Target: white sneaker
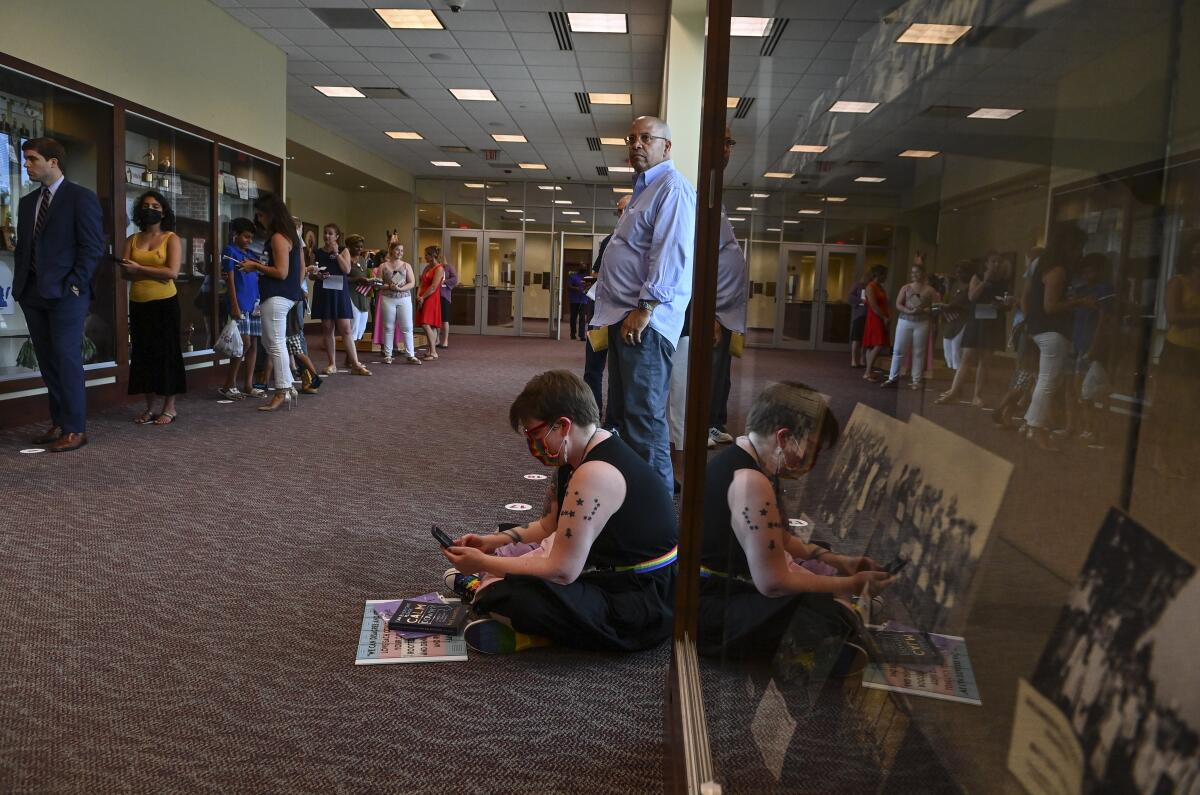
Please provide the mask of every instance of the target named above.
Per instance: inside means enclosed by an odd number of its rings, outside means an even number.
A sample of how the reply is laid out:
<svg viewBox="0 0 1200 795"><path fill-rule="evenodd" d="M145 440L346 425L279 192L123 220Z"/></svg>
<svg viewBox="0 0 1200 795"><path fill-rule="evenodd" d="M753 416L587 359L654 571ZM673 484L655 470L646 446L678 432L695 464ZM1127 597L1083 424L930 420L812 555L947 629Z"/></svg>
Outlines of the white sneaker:
<svg viewBox="0 0 1200 795"><path fill-rule="evenodd" d="M734 442L734 437L725 431L715 427L711 427L709 431L709 438L711 442L722 444L728 444Z"/></svg>

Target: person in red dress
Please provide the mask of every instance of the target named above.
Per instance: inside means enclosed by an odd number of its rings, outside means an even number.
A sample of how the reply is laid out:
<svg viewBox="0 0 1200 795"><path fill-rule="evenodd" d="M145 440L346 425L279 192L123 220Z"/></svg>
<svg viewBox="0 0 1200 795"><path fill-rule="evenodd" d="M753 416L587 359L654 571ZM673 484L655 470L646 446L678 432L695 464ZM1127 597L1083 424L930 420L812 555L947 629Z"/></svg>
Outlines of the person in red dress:
<svg viewBox="0 0 1200 795"><path fill-rule="evenodd" d="M428 342L428 354L422 358L426 361L433 361L439 358L436 352L439 330L443 322L440 297L440 287L445 278L445 269L441 262L441 248L437 246L428 246L424 252L426 265L422 272L421 279L416 298L416 321L423 326Z"/></svg>
<svg viewBox="0 0 1200 795"><path fill-rule="evenodd" d="M861 345L865 353L865 372L863 378L868 381L877 381L873 368L875 360L883 347L889 344L887 325L889 314L889 303L886 291L882 285L883 280L887 278L887 267L877 264L870 270L870 280L863 291L867 309L866 322Z"/></svg>

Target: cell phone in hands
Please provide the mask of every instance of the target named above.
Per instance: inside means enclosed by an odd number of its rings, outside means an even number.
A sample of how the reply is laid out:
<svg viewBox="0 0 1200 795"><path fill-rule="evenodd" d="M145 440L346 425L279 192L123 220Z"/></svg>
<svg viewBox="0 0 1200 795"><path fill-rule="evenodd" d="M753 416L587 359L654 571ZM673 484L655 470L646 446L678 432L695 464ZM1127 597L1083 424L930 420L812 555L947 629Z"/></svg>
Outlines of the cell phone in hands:
<svg viewBox="0 0 1200 795"><path fill-rule="evenodd" d="M889 574L894 576L907 565L909 561L901 557L897 556L895 559L884 566L883 570Z"/></svg>
<svg viewBox="0 0 1200 795"><path fill-rule="evenodd" d="M438 526L433 525L431 529L431 533L434 539L445 549L451 548L454 544L453 540L443 531Z"/></svg>

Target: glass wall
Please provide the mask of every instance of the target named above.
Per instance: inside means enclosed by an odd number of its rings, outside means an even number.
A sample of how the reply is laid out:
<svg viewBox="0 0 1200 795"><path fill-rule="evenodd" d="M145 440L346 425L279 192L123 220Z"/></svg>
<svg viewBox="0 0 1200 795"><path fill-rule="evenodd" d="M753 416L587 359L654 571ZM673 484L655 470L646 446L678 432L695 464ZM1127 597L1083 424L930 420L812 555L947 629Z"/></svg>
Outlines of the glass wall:
<svg viewBox="0 0 1200 795"><path fill-rule="evenodd" d="M1200 439L1194 408L1200 383L1200 64L1189 46L1200 34L1200 1L1153 0L1132 4L1029 0L995 2L802 4L787 17L763 19L761 4L734 2L726 91L710 73L709 94L754 100L729 109L723 201L728 239L717 270L744 272L744 329L733 311L723 321L733 345L730 382L691 379L718 407L686 442L708 447L709 481L684 485L706 490L708 516L725 511L730 524L694 528L706 565L695 604L706 715L718 783L731 792L1042 792L1051 776L1078 777L1083 792L1192 792L1200 781L1200 712L1194 708L1196 632L1165 629L1194 602ZM783 410L748 429L747 414L770 384L802 381ZM711 478L731 466L762 471L762 504ZM815 442L822 404L841 430ZM783 415L800 419L781 437ZM1049 733L1061 757L1046 758ZM719 340L713 366L726 358Z"/></svg>
<svg viewBox="0 0 1200 795"><path fill-rule="evenodd" d="M98 193L105 218L106 243L111 245L112 196L111 192L113 107L0 66L0 255L0 380L22 378L37 374L37 364L23 314L12 292L20 199L36 189L25 173L20 147L25 140L41 136L53 137L64 145L67 155L63 168L67 178ZM94 298L85 324L84 365L95 365L114 362L116 330L114 315L115 276L111 262L100 261L93 284Z"/></svg>

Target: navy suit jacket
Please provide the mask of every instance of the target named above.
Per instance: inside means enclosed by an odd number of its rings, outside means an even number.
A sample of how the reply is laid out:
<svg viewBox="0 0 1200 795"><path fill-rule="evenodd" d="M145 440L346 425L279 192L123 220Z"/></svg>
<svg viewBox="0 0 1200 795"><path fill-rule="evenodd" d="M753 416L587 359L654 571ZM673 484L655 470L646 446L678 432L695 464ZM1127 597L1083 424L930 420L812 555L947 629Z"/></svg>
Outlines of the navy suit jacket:
<svg viewBox="0 0 1200 795"><path fill-rule="evenodd" d="M104 239L101 208L96 194L89 189L64 179L51 201L41 234L36 243L36 282L38 295L47 300L58 300L75 286L83 297L91 296L91 280L104 249ZM40 189L20 199L18 219L13 295L19 299L23 296L29 272L34 229L41 193Z"/></svg>

